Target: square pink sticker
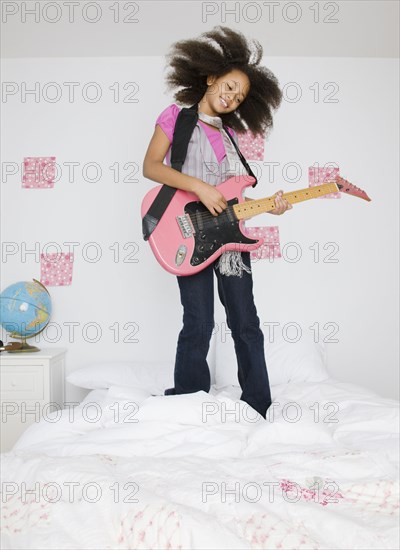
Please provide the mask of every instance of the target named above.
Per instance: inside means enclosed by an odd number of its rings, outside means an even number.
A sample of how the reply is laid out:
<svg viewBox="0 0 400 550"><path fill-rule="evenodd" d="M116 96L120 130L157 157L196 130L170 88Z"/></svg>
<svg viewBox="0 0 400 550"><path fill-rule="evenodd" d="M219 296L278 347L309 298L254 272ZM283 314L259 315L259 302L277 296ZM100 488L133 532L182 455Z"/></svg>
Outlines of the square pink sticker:
<svg viewBox="0 0 400 550"><path fill-rule="evenodd" d="M257 227L245 227L244 232L248 237L256 239L263 238L265 242L258 248L250 252L250 256L251 260L270 259L280 258L281 254L279 236L279 226L259 226Z"/></svg>
<svg viewBox="0 0 400 550"><path fill-rule="evenodd" d="M339 174L339 167L318 168L314 167L309 167L308 171L309 177L309 187L317 186L322 184L331 182L335 180L335 176ZM341 192L334 192L322 196L316 197L317 199L332 198L341 198Z"/></svg>
<svg viewBox="0 0 400 550"><path fill-rule="evenodd" d="M67 253L46 253L48 254L41 253L41 273L40 282L47 286L66 286L71 284L72 282L73 254Z"/></svg>
<svg viewBox="0 0 400 550"><path fill-rule="evenodd" d="M23 188L54 188L55 168L55 157L25 157L23 166L22 185Z"/></svg>
<svg viewBox="0 0 400 550"><path fill-rule="evenodd" d="M246 160L253 160L260 161L264 160L264 137L259 135L255 136L248 130L245 134L237 134L238 140L239 148Z"/></svg>

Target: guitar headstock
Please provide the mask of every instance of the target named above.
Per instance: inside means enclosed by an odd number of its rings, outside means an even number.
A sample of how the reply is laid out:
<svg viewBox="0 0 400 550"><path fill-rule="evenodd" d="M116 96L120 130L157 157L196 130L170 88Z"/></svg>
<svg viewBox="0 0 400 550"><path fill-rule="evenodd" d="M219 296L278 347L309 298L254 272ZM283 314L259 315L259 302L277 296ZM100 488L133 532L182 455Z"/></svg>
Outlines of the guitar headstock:
<svg viewBox="0 0 400 550"><path fill-rule="evenodd" d="M366 192L358 187L353 185L347 180L337 175L335 179L339 191L344 193L358 197L367 201L371 201Z"/></svg>

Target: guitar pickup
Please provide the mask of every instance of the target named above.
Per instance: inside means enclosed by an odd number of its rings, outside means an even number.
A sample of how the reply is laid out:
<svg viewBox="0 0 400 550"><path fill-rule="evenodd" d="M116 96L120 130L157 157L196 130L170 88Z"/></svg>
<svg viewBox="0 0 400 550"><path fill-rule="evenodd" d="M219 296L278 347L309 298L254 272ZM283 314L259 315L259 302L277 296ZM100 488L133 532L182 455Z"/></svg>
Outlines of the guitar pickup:
<svg viewBox="0 0 400 550"><path fill-rule="evenodd" d="M190 216L187 214L185 214L180 216L176 216L177 221L182 234L183 238L187 238L191 237L195 234L195 230L192 223Z"/></svg>

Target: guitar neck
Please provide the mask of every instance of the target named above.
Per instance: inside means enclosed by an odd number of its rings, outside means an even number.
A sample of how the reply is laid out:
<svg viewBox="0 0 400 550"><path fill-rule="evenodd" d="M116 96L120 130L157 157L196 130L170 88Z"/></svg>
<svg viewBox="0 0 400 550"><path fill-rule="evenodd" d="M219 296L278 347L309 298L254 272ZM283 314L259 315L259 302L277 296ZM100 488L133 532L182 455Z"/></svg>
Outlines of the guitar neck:
<svg viewBox="0 0 400 550"><path fill-rule="evenodd" d="M281 196L292 204L320 197L332 193L340 191L335 181L316 186L309 187L285 193ZM263 213L273 210L275 206L274 202L275 196L259 199L255 199L237 204L233 205L233 209L238 219L246 219L254 216Z"/></svg>

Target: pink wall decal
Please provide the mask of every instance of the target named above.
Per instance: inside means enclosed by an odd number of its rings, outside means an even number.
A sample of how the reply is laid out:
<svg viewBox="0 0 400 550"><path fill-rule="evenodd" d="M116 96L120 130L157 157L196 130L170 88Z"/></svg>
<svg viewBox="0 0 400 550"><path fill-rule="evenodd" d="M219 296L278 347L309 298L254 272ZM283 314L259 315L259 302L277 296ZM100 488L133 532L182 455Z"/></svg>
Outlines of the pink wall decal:
<svg viewBox="0 0 400 550"><path fill-rule="evenodd" d="M54 188L55 166L55 157L24 157L24 166L22 178L22 188Z"/></svg>
<svg viewBox="0 0 400 550"><path fill-rule="evenodd" d="M59 253L51 253L45 254L41 253L41 273L40 282L46 286L66 286L71 284L72 282L73 254Z"/></svg>
<svg viewBox="0 0 400 550"><path fill-rule="evenodd" d="M251 238L264 238L264 244L257 249L250 252L250 256L251 260L270 259L280 258L281 254L279 236L279 226L260 226L258 227L244 227L244 233Z"/></svg>
<svg viewBox="0 0 400 550"><path fill-rule="evenodd" d="M239 148L246 160L254 160L259 161L264 160L264 145L265 141L264 137L260 136L255 136L248 130L245 134L237 134L238 138Z"/></svg>
<svg viewBox="0 0 400 550"><path fill-rule="evenodd" d="M335 176L339 174L339 168L335 167L323 168L309 167L308 171L309 179L309 187L317 186L324 183L328 183L335 180ZM341 198L341 192L335 192L322 196L316 197L317 199L332 198Z"/></svg>

